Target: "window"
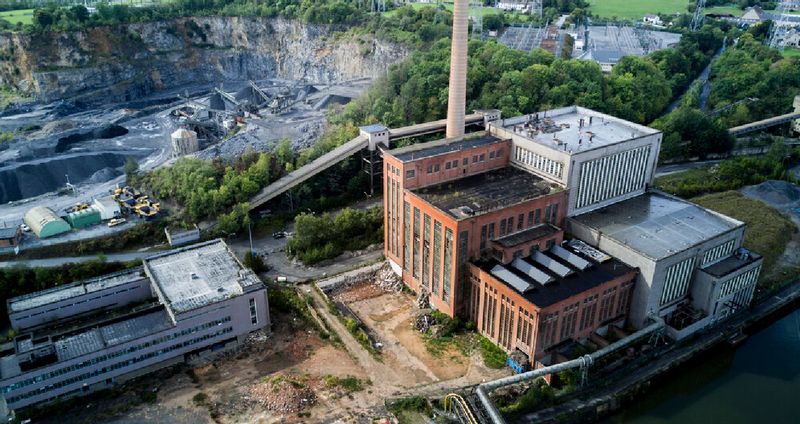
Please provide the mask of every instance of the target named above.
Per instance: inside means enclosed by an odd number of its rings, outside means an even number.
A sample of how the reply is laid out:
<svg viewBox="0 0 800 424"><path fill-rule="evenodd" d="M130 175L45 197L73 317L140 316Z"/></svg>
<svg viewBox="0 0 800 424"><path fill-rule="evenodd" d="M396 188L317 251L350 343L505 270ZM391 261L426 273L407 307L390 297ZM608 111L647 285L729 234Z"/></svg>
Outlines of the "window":
<svg viewBox="0 0 800 424"><path fill-rule="evenodd" d="M406 271L409 271L410 265L410 245L411 247L410 230L411 221L410 212L410 206L408 202L404 202L404 241L403 245L404 255L403 257L404 267Z"/></svg>
<svg viewBox="0 0 800 424"><path fill-rule="evenodd" d="M541 221L541 209L537 209L535 212L535 217L534 222L535 224L539 224Z"/></svg>
<svg viewBox="0 0 800 424"><path fill-rule="evenodd" d="M514 228L514 218L513 216L508 218L507 230L509 234L510 233L513 232Z"/></svg>
<svg viewBox="0 0 800 424"><path fill-rule="evenodd" d="M415 174L415 171L413 170L407 170L406 173L406 178L414 178Z"/></svg>
<svg viewBox="0 0 800 424"><path fill-rule="evenodd" d="M545 209L545 222L547 223L551 223L550 219L551 211L551 205L547 205Z"/></svg>
<svg viewBox="0 0 800 424"><path fill-rule="evenodd" d="M422 278L422 284L427 287L430 280L430 254L431 232L431 217L424 213L423 238Z"/></svg>
<svg viewBox="0 0 800 424"><path fill-rule="evenodd" d="M485 160L485 154L480 154L479 159L480 162L484 162Z"/></svg>
<svg viewBox="0 0 800 424"><path fill-rule="evenodd" d="M546 245L546 250L550 250L554 245L555 244L555 240L553 239L549 239L551 240L547 240Z"/></svg>
<svg viewBox="0 0 800 424"><path fill-rule="evenodd" d="M435 164L434 167L434 172L439 172L440 170L440 164Z"/></svg>
<svg viewBox="0 0 800 424"><path fill-rule="evenodd" d="M524 214L520 213L518 216L517 226L517 230L522 230L524 221Z"/></svg>
<svg viewBox="0 0 800 424"><path fill-rule="evenodd" d="M251 319L251 323L255 326L258 322L257 313L256 303L254 298L250 298L249 301L249 306Z"/></svg>
<svg viewBox="0 0 800 424"><path fill-rule="evenodd" d="M478 156L476 155L474 155L472 159L472 163L477 163L478 161Z"/></svg>
<svg viewBox="0 0 800 424"><path fill-rule="evenodd" d="M529 211L528 214L528 227L533 226L534 215L534 211Z"/></svg>
<svg viewBox="0 0 800 424"><path fill-rule="evenodd" d="M495 153L496 152L492 151L489 154L489 159L494 159Z"/></svg>
<svg viewBox="0 0 800 424"><path fill-rule="evenodd" d="M488 240L492 240L494 239L495 231L495 223L490 223L488 229Z"/></svg>
<svg viewBox="0 0 800 424"><path fill-rule="evenodd" d="M429 174L431 174L433 171L433 165L428 165L427 172Z"/></svg>
<svg viewBox="0 0 800 424"><path fill-rule="evenodd" d="M539 246L538 244L534 244L530 247L529 254L529 255L533 255L534 253L535 252L539 250Z"/></svg>
<svg viewBox="0 0 800 424"><path fill-rule="evenodd" d="M464 157L462 161L462 165L465 166L469 165L468 164L468 158L466 157Z"/></svg>
<svg viewBox="0 0 800 424"><path fill-rule="evenodd" d="M453 232L450 228L445 228L444 255L442 293L442 300L449 305L450 298L451 270L452 262Z"/></svg>
<svg viewBox="0 0 800 424"><path fill-rule="evenodd" d="M496 157L498 158L502 157L503 153L503 149L502 148L497 150Z"/></svg>
<svg viewBox="0 0 800 424"><path fill-rule="evenodd" d="M452 166L453 168L457 168L459 166L459 162L456 158L456 160L453 160L452 163L453 165Z"/></svg>
<svg viewBox="0 0 800 424"><path fill-rule="evenodd" d="M506 231L506 221L505 219L501 219L500 224L500 236L505 235Z"/></svg>
<svg viewBox="0 0 800 424"><path fill-rule="evenodd" d="M412 274L414 278L419 278L420 274L420 210L415 207L413 211L413 247L412 262Z"/></svg>
<svg viewBox="0 0 800 424"><path fill-rule="evenodd" d="M441 260L441 248L442 226L439 221L434 220L433 250L433 278L432 291L435 295L439 293L440 272Z"/></svg>
<svg viewBox="0 0 800 424"><path fill-rule="evenodd" d="M481 228L480 239L480 250L484 250L486 248L487 236L487 225L483 225Z"/></svg>
<svg viewBox="0 0 800 424"><path fill-rule="evenodd" d="M447 170L451 169L452 163L450 162L446 162L445 166L445 170Z"/></svg>

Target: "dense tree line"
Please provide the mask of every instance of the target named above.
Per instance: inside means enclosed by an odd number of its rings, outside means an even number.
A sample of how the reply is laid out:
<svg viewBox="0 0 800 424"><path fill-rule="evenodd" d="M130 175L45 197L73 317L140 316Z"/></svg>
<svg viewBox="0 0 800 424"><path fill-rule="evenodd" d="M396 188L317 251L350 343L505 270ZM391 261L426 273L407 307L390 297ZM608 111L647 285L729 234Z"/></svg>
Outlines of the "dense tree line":
<svg viewBox="0 0 800 424"><path fill-rule="evenodd" d="M640 123L648 123L660 115L675 93L686 86L706 65L724 36L721 31L708 28L701 32L685 35L677 46L654 53L643 58L624 57L609 75L604 75L595 62L556 59L548 52L538 49L528 53L508 48L494 42L471 41L469 47L469 65L467 89L468 110L483 108L500 108L507 117L565 105L576 104L596 109ZM447 89L449 70L449 40L443 38L426 51L413 53L407 60L391 68L385 81L375 84L366 95L350 105L342 119L358 123L381 122L390 127L442 118L446 114Z"/></svg>
<svg viewBox="0 0 800 424"><path fill-rule="evenodd" d="M306 213L301 213L295 217L295 233L288 243L289 253L309 265L317 263L323 260L333 258L345 251L362 249L372 244L383 242L383 207L373 207L366 210L344 209L334 217L328 214L317 215Z"/></svg>

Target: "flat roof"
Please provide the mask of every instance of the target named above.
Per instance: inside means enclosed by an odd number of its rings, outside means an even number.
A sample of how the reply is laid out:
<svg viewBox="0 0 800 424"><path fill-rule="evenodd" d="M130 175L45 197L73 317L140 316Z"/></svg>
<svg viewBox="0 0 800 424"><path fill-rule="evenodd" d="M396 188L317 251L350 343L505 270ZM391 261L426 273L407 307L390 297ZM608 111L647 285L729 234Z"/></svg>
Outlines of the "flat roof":
<svg viewBox="0 0 800 424"><path fill-rule="evenodd" d="M581 224L601 232L603 236L613 240L655 260L667 257L736 228L741 227L744 223L711 211L693 203L656 191L652 191L636 197L610 205L600 209L570 218Z"/></svg>
<svg viewBox="0 0 800 424"><path fill-rule="evenodd" d="M152 312L77 333L59 339L54 342L57 357L59 361L66 361L87 354L92 353L142 337L160 332L174 326L164 308L160 308Z"/></svg>
<svg viewBox="0 0 800 424"><path fill-rule="evenodd" d="M0 228L0 239L8 239L16 237L16 236L18 229L17 227L11 227L7 228Z"/></svg>
<svg viewBox="0 0 800 424"><path fill-rule="evenodd" d="M221 239L210 241L167 252L144 259L145 270L163 295L169 307L176 313L182 313L224 300L234 296L243 294L246 287L261 284L257 276L238 261L233 253Z"/></svg>
<svg viewBox="0 0 800 424"><path fill-rule="evenodd" d="M406 162L458 151L467 150L478 147L499 143L506 140L493 136L484 134L479 136L460 139L443 139L426 143L420 143L388 151L387 153L396 158L402 162Z"/></svg>
<svg viewBox="0 0 800 424"><path fill-rule="evenodd" d="M502 246L508 248L513 247L526 242L542 238L556 233L560 231L557 227L547 223L542 223L526 229L512 233L496 239L492 241Z"/></svg>
<svg viewBox="0 0 800 424"><path fill-rule="evenodd" d="M134 281L146 278L141 275L142 267L136 267L99 277L71 283L32 293L12 298L8 300L8 308L9 312L19 312L90 293L96 291L125 284Z"/></svg>
<svg viewBox="0 0 800 424"><path fill-rule="evenodd" d="M544 308L562 301L580 293L636 270L613 258L600 263L574 250L565 243L562 248L590 263L590 266L583 270L566 261L549 251L539 252L548 260L556 263L555 267L561 268L565 267L570 271L569 275L562 276L530 256L515 259L521 261L517 267L513 263L503 264L495 259L483 259L472 262L477 266L497 280L514 290L528 301L540 308ZM533 269L539 275L546 275L550 282L542 284L531 276L530 272L523 271ZM501 274L491 272L498 265L503 267L506 271ZM526 283L529 288L523 291L517 286L519 282ZM507 277L501 279L498 274Z"/></svg>
<svg viewBox="0 0 800 424"><path fill-rule="evenodd" d="M551 149L572 154L604 147L628 140L659 133L657 130L592 110L576 106L570 106L502 120L500 125L506 130Z"/></svg>
<svg viewBox="0 0 800 424"><path fill-rule="evenodd" d="M761 259L762 256L744 248L740 248L734 254L720 261L706 267L701 270L715 277L721 277L753 263Z"/></svg>
<svg viewBox="0 0 800 424"><path fill-rule="evenodd" d="M416 189L412 192L435 207L457 219L464 219L489 212L493 210L544 196L563 190L557 185L549 182L536 175L510 166L507 166L478 174Z"/></svg>

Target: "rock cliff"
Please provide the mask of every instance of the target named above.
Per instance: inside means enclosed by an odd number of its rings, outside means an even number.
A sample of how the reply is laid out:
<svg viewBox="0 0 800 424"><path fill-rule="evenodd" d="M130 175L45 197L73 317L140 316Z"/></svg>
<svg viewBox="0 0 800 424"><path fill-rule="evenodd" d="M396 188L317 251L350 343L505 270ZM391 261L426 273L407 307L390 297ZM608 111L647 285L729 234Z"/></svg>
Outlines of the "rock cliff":
<svg viewBox="0 0 800 424"><path fill-rule="evenodd" d="M76 32L30 33L0 33L0 83L11 86L44 102L67 98L93 102L133 100L157 91L199 83L268 78L305 79L311 82L322 83L377 76L385 72L389 65L405 57L408 50L367 36L353 36L335 32L329 27L279 19L224 17L197 17L110 27L91 28Z"/></svg>

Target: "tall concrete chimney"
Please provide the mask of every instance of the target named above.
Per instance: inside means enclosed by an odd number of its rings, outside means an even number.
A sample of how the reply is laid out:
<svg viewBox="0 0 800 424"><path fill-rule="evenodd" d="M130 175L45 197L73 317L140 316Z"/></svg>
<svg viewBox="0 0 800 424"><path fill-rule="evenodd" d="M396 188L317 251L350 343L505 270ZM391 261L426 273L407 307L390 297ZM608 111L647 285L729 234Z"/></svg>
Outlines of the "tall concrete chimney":
<svg viewBox="0 0 800 424"><path fill-rule="evenodd" d="M468 22L469 0L455 0L454 4L452 42L451 47L451 61L449 85L448 110L446 128L446 138L460 137L464 135L465 117L465 112L468 42Z"/></svg>

